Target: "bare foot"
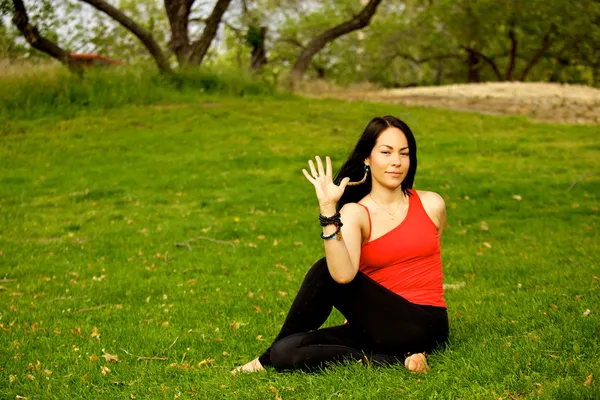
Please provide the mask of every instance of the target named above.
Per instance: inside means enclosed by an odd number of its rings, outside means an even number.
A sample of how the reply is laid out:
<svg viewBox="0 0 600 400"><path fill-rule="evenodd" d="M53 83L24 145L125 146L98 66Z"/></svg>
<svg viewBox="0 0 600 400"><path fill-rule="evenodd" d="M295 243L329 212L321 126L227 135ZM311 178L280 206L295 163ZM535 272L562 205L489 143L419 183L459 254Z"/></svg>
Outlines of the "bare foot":
<svg viewBox="0 0 600 400"><path fill-rule="evenodd" d="M233 376L239 372L255 372L264 370L264 368L258 359L259 358L257 358L253 360L244 365L236 367L235 369L230 372Z"/></svg>
<svg viewBox="0 0 600 400"><path fill-rule="evenodd" d="M425 353L418 353L408 356L405 360L405 367L409 370L414 373L426 373L429 369Z"/></svg>

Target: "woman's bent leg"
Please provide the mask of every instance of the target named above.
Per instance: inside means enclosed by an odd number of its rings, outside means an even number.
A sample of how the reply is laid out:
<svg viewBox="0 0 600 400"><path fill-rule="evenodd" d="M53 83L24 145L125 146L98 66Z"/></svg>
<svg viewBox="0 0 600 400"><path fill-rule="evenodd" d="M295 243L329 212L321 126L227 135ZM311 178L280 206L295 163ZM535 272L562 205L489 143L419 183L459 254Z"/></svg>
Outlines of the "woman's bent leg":
<svg viewBox="0 0 600 400"><path fill-rule="evenodd" d="M299 369L309 371L321 368L328 362L338 362L351 360L364 362L366 364L387 364L402 363L405 358L379 354L375 354L366 352L360 348L360 340L356 337L356 333L350 325L342 325L309 332L297 333L286 337L278 341L272 346L270 356L273 367L278 371Z"/></svg>
<svg viewBox="0 0 600 400"><path fill-rule="evenodd" d="M279 333L273 343L277 342L283 338L296 333L312 331L317 329L326 321L332 310L333 306L331 288L333 284L337 284L331 277L328 270L325 258L322 258L313 265L307 273L299 290L293 302L282 327ZM269 347L259 358L260 363L264 366L271 365L270 355L271 347Z"/></svg>
<svg viewBox="0 0 600 400"><path fill-rule="evenodd" d="M345 333L352 332L351 343L344 344L352 349L350 353L363 350L369 353L382 354L403 358L407 353L416 353L433 350L437 345L446 341L448 333L447 316L445 308L416 305L385 288L363 274L359 272L353 281L347 284L338 284L331 277L324 258L315 263L308 272L273 345L258 358L263 366L272 365L271 348L283 339L301 332L307 333L318 329L326 320L334 306L348 319L351 330L341 332ZM336 342L325 340L322 344L336 346ZM312 355L313 347L306 351ZM312 338L322 338L313 334ZM351 339L342 337L343 341ZM313 341L311 346L319 341Z"/></svg>

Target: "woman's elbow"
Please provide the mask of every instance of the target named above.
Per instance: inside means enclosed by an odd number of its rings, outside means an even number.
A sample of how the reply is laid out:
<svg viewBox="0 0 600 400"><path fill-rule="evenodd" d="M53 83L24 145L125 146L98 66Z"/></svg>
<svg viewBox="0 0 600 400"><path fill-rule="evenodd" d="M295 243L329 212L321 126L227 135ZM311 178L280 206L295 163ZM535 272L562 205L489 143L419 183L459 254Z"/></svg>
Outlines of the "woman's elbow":
<svg viewBox="0 0 600 400"><path fill-rule="evenodd" d="M332 277L336 283L341 284L347 284L353 281L356 276L356 273L348 275L332 276Z"/></svg>

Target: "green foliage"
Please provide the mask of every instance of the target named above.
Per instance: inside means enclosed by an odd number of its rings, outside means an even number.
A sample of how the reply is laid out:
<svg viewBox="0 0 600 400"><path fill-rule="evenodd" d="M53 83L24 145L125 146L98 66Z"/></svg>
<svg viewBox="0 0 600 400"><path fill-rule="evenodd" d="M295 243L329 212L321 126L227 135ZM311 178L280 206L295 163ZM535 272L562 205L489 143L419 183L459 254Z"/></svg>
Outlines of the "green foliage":
<svg viewBox="0 0 600 400"><path fill-rule="evenodd" d="M314 57L307 73L308 78L325 78L341 85L367 81L387 87L448 84L466 81L469 69L466 48L473 49L486 57L496 65L501 79L506 79L510 63L511 45L509 32L514 32L517 43L516 59L512 79L517 79L539 52L547 37L550 44L525 78L531 81L548 81L600 85L600 2L592 0L570 2L563 0L498 1L494 0L387 0L382 2L370 25L361 31L345 35L330 43ZM218 35L206 58L206 65L249 70L250 54L248 46L258 41L260 27L267 27L266 47L268 63L260 74L276 84L290 70L302 48L315 36L356 15L364 5L361 0L339 0L323 2L310 2L295 0L247 0L242 3L233 2L221 25L224 35ZM151 57L136 37L104 14L78 0L26 0L32 23L39 25L41 33L70 51L97 53L132 64L151 61ZM169 53L170 28L162 2L151 0L119 0L114 4L152 33L158 44ZM0 57L22 57L24 52L30 57L45 58L43 54L19 43L18 34L6 26L0 33ZM211 7L196 1L190 17L190 40L196 40ZM498 76L482 56L475 67L477 77L482 81L497 81ZM8 13L11 7L10 1L0 0L0 13Z"/></svg>
<svg viewBox="0 0 600 400"><path fill-rule="evenodd" d="M31 73L0 77L0 85L5 89L0 92L0 121L35 118L54 115L61 115L71 117L87 110L107 109L130 104L143 105L195 97L203 93L216 93L235 96L260 95L275 95L275 87L267 82L251 76L243 71L205 68L201 70L192 69L183 71L172 77L160 76L151 66L133 66L129 67L96 68L87 71L82 79L61 68L43 70L43 74L33 67Z"/></svg>
<svg viewBox="0 0 600 400"><path fill-rule="evenodd" d="M600 311L599 214L600 191L597 127L537 124L520 117L501 117L385 104L263 97L243 99L195 93L190 99L146 106L126 106L66 120L22 121L25 125L0 135L0 357L0 398L111 399L190 399L274 399L277 392L282 399L595 399L599 398ZM400 366L382 368L353 364L331 367L319 374L269 372L231 377L229 370L259 354L274 337L309 266L323 255L314 192L300 171L315 154L330 155L338 168L371 116L395 114L412 126L420 150L416 189L438 191L446 201L448 221L442 244L445 283L458 285L446 291L452 339L449 348L430 356L431 372L415 377ZM335 312L326 325L340 324L344 318ZM119 356L120 362L110 362L105 353ZM142 90L133 81L128 90Z"/></svg>

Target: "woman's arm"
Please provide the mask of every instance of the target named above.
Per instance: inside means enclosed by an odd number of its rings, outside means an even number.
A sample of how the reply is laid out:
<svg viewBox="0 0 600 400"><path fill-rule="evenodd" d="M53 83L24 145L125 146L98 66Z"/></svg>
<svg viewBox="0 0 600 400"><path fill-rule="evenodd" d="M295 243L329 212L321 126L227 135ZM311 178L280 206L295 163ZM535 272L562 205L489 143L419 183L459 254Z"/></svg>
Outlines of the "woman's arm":
<svg viewBox="0 0 600 400"><path fill-rule="evenodd" d="M441 241L444 229L446 222L446 207L444 199L437 193L429 191L418 191L419 196L421 199L424 208L426 212L430 218L437 228L439 240Z"/></svg>
<svg viewBox="0 0 600 400"><path fill-rule="evenodd" d="M343 284L351 282L357 274L359 268L360 254L360 250L362 241L361 216L364 211L360 206L354 203L348 203L340 210L341 220L343 225L341 229L342 236L341 240L332 239L330 240L324 240L324 246L328 268L333 279L337 282ZM333 234L336 230L335 226L331 225L323 228L323 234L327 236ZM331 216L335 214L335 207L331 208L321 209L321 214L325 216Z"/></svg>
<svg viewBox="0 0 600 400"><path fill-rule="evenodd" d="M325 252L329 271L333 279L339 283L347 283L353 280L357 273L360 254L361 233L358 212L355 208L361 206L348 204L340 212L340 219L342 223L341 232L342 236L330 239L324 239ZM347 177L342 179L339 186L333 182L331 160L326 156L326 171L320 158L316 156L316 167L312 160L309 161L310 174L306 169L302 170L307 180L313 184L319 203L320 212L322 216L330 218L336 214L337 203L341 197L349 181ZM332 236L338 228L334 223L323 227L323 236Z"/></svg>

